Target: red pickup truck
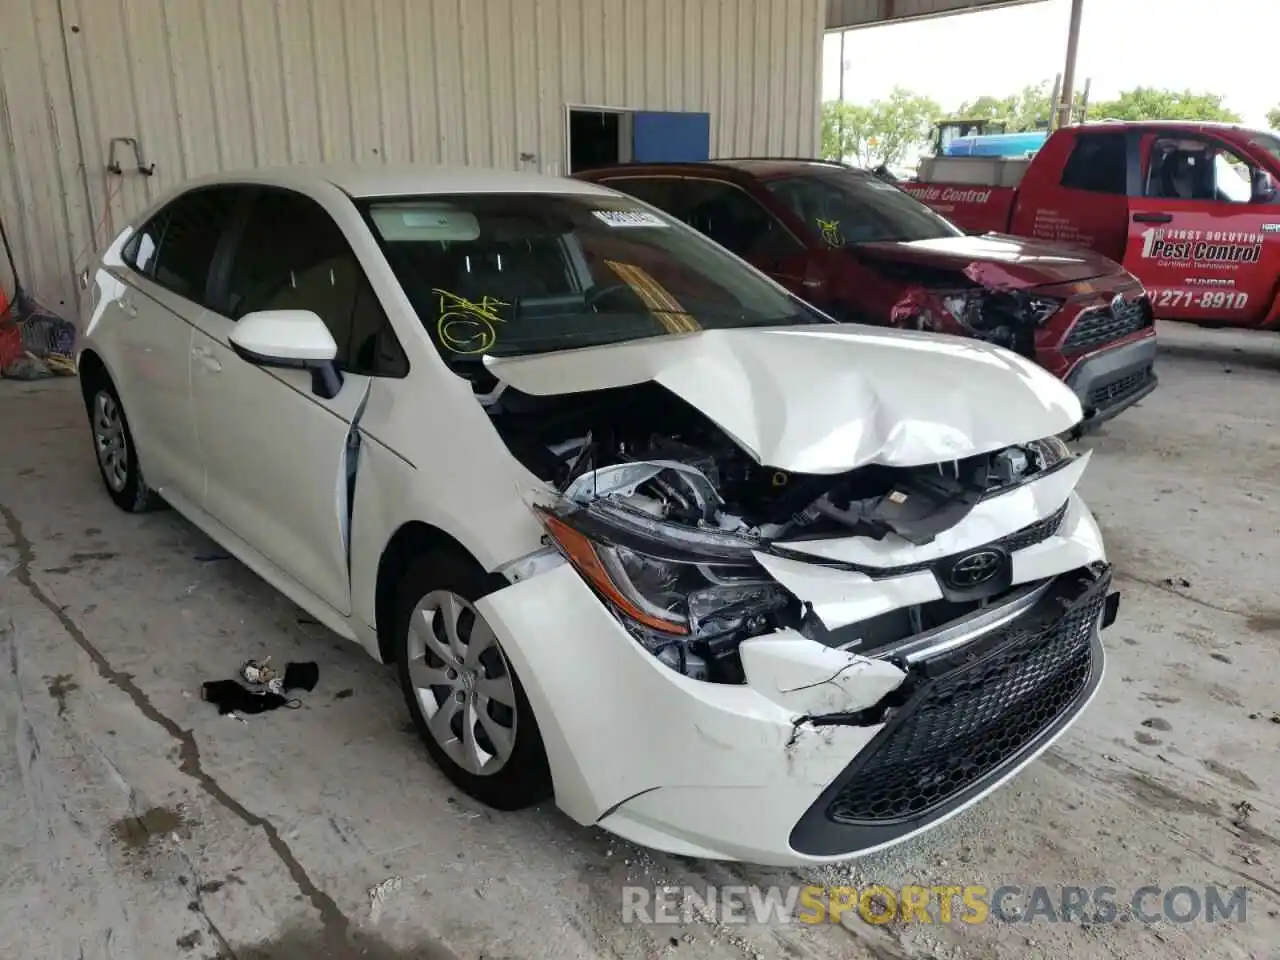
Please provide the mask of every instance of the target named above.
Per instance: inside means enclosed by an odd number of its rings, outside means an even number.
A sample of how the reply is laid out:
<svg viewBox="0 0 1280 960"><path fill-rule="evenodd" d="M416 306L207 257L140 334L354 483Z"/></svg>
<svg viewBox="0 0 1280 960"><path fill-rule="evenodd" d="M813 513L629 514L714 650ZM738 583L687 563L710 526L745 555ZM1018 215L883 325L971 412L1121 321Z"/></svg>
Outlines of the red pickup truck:
<svg viewBox="0 0 1280 960"><path fill-rule="evenodd" d="M1233 125L1183 122L1103 122L1064 128L1054 133L1031 159L939 157L923 160L919 180L900 184L910 193L971 233L995 232L1085 246L1121 263L1145 284L1157 317L1218 326L1280 330L1280 136Z"/></svg>
<svg viewBox="0 0 1280 960"><path fill-rule="evenodd" d="M1116 263L1092 251L1014 237L970 236L883 178L836 163L791 159L721 159L711 162L626 164L574 174L639 198L697 229L838 320L927 330L987 340L1031 358L1067 383L1081 400L1087 430L1127 408L1157 388L1154 320L1149 300L1139 282Z"/></svg>

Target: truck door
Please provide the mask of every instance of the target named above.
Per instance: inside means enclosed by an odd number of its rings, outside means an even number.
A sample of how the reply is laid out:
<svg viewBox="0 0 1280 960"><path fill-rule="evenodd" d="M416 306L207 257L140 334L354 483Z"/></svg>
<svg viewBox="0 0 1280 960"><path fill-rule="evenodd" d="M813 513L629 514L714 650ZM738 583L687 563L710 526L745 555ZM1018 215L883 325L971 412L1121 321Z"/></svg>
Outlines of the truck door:
<svg viewBox="0 0 1280 960"><path fill-rule="evenodd" d="M1280 268L1280 204L1263 189L1254 190L1257 167L1225 142L1206 134L1167 130L1145 135L1141 143L1141 191L1129 201L1129 229L1124 266L1146 285L1157 317L1245 327L1261 325L1275 299Z"/></svg>
<svg viewBox="0 0 1280 960"><path fill-rule="evenodd" d="M1116 261L1123 259L1126 245L1129 183L1128 159L1130 138L1124 130L1063 131L1054 135L1029 166L1020 186L1009 231L1017 235L1086 246Z"/></svg>

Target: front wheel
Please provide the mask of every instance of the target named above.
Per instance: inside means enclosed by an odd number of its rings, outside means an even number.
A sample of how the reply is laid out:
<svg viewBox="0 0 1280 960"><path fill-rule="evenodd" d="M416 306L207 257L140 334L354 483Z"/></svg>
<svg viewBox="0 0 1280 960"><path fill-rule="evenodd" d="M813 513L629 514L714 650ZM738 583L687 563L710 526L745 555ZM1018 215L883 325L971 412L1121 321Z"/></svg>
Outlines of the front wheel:
<svg viewBox="0 0 1280 960"><path fill-rule="evenodd" d="M404 577L399 588L395 638L396 662L404 694L416 727L436 765L465 793L496 809L515 811L551 796L551 778L541 736L523 687L503 652L494 632L475 607L476 601L501 586L468 557L441 548L419 558Z"/></svg>
<svg viewBox="0 0 1280 960"><path fill-rule="evenodd" d="M115 387L103 373L93 377L85 386L85 395L95 453L101 476L108 493L116 505L127 512L140 513L149 511L161 505L160 497L146 484L127 418Z"/></svg>

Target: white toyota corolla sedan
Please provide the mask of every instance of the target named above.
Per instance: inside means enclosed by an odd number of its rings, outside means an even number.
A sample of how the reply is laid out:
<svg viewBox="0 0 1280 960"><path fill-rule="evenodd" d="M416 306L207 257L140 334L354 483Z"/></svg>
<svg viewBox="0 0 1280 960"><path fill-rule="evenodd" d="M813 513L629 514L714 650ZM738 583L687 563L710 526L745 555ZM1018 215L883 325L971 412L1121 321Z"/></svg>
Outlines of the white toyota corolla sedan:
<svg viewBox="0 0 1280 960"><path fill-rule="evenodd" d="M1075 490L1088 462L1057 439L1082 419L1074 394L1031 362L976 341L837 324L697 232L643 204L593 184L516 173L383 168L258 171L191 183L152 208L117 237L92 271L78 345L78 370L106 493L128 512L168 503L329 628L397 667L407 703L432 759L461 790L496 808L515 809L551 796L572 819L675 854L783 865L843 859L899 842L969 806L1039 755L1086 707L1103 675L1099 630L1113 621L1118 601L1096 523Z"/></svg>

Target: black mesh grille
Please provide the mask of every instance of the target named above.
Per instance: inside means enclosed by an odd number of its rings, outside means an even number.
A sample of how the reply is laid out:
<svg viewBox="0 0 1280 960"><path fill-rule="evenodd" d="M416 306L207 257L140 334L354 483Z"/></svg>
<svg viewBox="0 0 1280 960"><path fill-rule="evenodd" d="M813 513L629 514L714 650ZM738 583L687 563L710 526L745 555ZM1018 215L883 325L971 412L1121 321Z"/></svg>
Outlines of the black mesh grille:
<svg viewBox="0 0 1280 960"><path fill-rule="evenodd" d="M1012 553L1040 543L1056 533L1065 517L1070 502L1064 502L1062 506L1050 516L1021 529L995 542L996 546L1008 553Z"/></svg>
<svg viewBox="0 0 1280 960"><path fill-rule="evenodd" d="M1064 345L1064 350L1070 353L1084 352L1105 345L1144 328L1151 323L1151 312L1148 298L1144 296L1133 300L1126 300L1118 307L1107 306L1082 313L1070 331Z"/></svg>
<svg viewBox="0 0 1280 960"><path fill-rule="evenodd" d="M1005 631L992 650L974 663L962 663L922 687L876 739L852 778L827 807L827 818L842 824L873 824L921 816L1000 767L1036 741L1081 697L1092 671L1092 631L1105 602L1108 577L1080 597L1059 619L1047 625L1040 619L1031 627L1017 622Z"/></svg>
<svg viewBox="0 0 1280 960"><path fill-rule="evenodd" d="M1088 397L1088 406L1097 409L1104 409L1122 401L1127 397L1144 388L1154 377L1153 366L1147 366L1140 370L1090 390Z"/></svg>

